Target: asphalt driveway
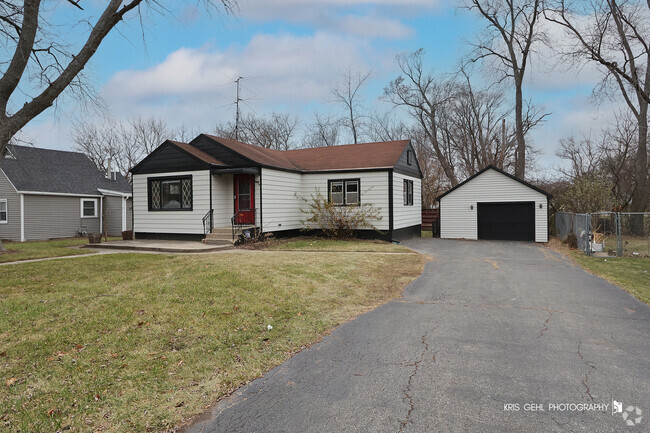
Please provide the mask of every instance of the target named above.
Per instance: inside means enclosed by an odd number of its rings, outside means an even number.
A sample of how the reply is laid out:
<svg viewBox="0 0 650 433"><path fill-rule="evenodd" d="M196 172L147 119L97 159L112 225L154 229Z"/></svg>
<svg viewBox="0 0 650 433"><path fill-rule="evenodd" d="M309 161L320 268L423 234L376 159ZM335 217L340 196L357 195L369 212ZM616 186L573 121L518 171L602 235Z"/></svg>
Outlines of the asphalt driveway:
<svg viewBox="0 0 650 433"><path fill-rule="evenodd" d="M218 404L212 412L189 428L191 432L620 432L650 431L650 309L622 290L586 272L545 247L529 243L420 239L407 242L407 246L432 257L421 277L406 288L403 299L392 301L342 326L318 344L301 353ZM642 418L633 409L626 419L640 423L629 427L621 414L612 415L612 399L640 409Z"/></svg>

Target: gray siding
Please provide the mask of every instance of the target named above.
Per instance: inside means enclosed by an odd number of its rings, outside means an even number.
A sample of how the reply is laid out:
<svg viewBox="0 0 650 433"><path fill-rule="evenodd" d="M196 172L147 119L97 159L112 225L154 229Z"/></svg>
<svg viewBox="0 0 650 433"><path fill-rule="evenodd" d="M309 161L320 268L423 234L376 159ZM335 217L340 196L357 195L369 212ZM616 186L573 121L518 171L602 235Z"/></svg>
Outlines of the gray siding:
<svg viewBox="0 0 650 433"><path fill-rule="evenodd" d="M122 204L123 198L116 196L106 196L104 199L104 226L109 236L121 236L122 228Z"/></svg>
<svg viewBox="0 0 650 433"><path fill-rule="evenodd" d="M7 199L8 220L7 224L0 224L0 239L16 241L20 241L21 230L20 229L20 196L16 192L14 188L9 181L2 170L0 168L0 199Z"/></svg>
<svg viewBox="0 0 650 433"><path fill-rule="evenodd" d="M99 232L99 197L98 199L98 218L80 218L80 197L66 196L53 196L25 195L24 199L25 221L25 234L26 240L40 240L76 236L80 227L86 225L88 232Z"/></svg>

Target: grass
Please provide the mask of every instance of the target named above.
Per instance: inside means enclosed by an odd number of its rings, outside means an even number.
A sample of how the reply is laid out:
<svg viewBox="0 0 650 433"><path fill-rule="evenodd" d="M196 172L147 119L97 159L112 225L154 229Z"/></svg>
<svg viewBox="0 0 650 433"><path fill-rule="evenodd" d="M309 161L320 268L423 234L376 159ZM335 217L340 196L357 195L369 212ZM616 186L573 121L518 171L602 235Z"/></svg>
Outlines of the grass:
<svg viewBox="0 0 650 433"><path fill-rule="evenodd" d="M33 259L56 257L90 254L97 251L90 249L69 248L72 247L88 244L88 238L84 237L71 238L43 241L33 241L21 243L17 242L4 241L3 244L9 252L4 253L0 253L0 263L19 261ZM109 238L109 240L117 239L119 238Z"/></svg>
<svg viewBox="0 0 650 433"><path fill-rule="evenodd" d="M432 238L433 236L433 232L431 231L423 231L425 230L421 231L421 238Z"/></svg>
<svg viewBox="0 0 650 433"><path fill-rule="evenodd" d="M387 242L375 240L338 240L310 237L304 238L296 238L284 240L283 239L271 241L266 248L278 251L318 251L349 252L353 251L360 252L382 252L405 253L414 253L408 248Z"/></svg>
<svg viewBox="0 0 650 433"><path fill-rule="evenodd" d="M567 255L577 263L588 271L624 289L641 301L650 305L650 257L594 257L586 256L583 251L571 250L557 239L552 239L549 245L553 248Z"/></svg>
<svg viewBox="0 0 650 433"><path fill-rule="evenodd" d="M414 254L324 253L243 251L226 254L192 256L182 255L117 254L18 264L0 269L0 431L90 431L123 432L167 431L203 412L219 398L276 366L335 326L375 306L400 295L404 286L419 275L426 259Z"/></svg>

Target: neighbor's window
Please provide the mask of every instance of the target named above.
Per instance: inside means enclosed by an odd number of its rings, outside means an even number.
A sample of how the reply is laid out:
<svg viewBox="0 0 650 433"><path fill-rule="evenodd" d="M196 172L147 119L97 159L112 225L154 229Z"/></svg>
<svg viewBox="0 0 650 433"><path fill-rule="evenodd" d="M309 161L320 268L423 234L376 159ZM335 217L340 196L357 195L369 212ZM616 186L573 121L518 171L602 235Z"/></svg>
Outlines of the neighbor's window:
<svg viewBox="0 0 650 433"><path fill-rule="evenodd" d="M403 201L405 206L412 206L413 204L413 181L411 180L406 180L405 178L403 186Z"/></svg>
<svg viewBox="0 0 650 433"><path fill-rule="evenodd" d="M148 183L149 205L149 210L192 210L192 176L184 176L182 177L150 178Z"/></svg>
<svg viewBox="0 0 650 433"><path fill-rule="evenodd" d="M0 223L5 224L8 222L8 209L7 200L5 199L0 199Z"/></svg>
<svg viewBox="0 0 650 433"><path fill-rule="evenodd" d="M358 205L360 201L360 179L344 179L342 180L329 180L329 198L332 203L336 205Z"/></svg>
<svg viewBox="0 0 650 433"><path fill-rule="evenodd" d="M81 218L97 218L97 199L81 199Z"/></svg>

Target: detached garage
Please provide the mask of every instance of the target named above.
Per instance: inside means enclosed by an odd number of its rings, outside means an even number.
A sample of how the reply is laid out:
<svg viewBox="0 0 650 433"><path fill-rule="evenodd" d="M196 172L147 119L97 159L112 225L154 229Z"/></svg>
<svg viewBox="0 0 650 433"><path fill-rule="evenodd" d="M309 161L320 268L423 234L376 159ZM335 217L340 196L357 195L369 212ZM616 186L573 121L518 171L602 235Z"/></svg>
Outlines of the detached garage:
<svg viewBox="0 0 650 433"><path fill-rule="evenodd" d="M440 238L500 240L510 240L548 242L548 200L552 195L510 174L490 165L437 198L440 204Z"/></svg>

